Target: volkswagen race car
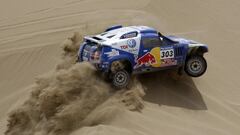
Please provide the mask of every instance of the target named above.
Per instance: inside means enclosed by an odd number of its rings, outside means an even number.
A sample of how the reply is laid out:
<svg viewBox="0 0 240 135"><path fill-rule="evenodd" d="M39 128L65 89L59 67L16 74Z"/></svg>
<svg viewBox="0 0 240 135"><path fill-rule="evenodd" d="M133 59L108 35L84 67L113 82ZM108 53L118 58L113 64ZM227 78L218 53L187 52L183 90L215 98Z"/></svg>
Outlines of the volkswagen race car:
<svg viewBox="0 0 240 135"><path fill-rule="evenodd" d="M130 79L130 75L135 74L145 73L174 68L180 69L177 71L185 71L189 76L194 77L198 77L204 74L207 68L207 62L203 56L208 50L207 45L199 43L195 41L182 38L174 36L165 36L153 28L145 26L131 26L127 27L117 26L112 26L102 33L98 35L90 36L86 36L83 43L80 46L78 54L78 61L81 62L86 61L92 63L96 68L107 76L111 80L113 85L117 88L122 88L126 87L129 83Z"/></svg>

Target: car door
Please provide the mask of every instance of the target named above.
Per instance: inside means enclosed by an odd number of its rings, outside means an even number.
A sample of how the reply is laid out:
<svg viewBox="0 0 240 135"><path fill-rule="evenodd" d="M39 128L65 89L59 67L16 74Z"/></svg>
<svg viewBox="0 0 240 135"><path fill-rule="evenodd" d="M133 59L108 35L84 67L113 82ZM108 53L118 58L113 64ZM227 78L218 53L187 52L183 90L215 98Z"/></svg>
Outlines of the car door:
<svg viewBox="0 0 240 135"><path fill-rule="evenodd" d="M139 53L138 57L136 61L136 64L135 69L140 69L142 71L150 71L160 67L161 63L160 52L161 41L159 37L157 35L149 34L142 34L141 40L141 44Z"/></svg>
<svg viewBox="0 0 240 135"><path fill-rule="evenodd" d="M183 52L184 47L182 45L176 44L165 44L159 36L147 35L143 35L141 41L141 46L138 59L137 60L136 68L140 68L142 71L146 71L157 70L166 68L176 66L181 62L182 64L183 56L184 56Z"/></svg>

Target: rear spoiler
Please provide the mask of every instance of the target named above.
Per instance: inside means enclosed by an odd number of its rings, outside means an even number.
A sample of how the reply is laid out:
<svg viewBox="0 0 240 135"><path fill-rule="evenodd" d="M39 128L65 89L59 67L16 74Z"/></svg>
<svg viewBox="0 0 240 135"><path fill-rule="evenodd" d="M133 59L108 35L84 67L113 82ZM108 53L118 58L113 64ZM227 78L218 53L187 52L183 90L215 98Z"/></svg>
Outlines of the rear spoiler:
<svg viewBox="0 0 240 135"><path fill-rule="evenodd" d="M100 41L91 37L87 36L83 38L86 40L88 40L96 43L100 45L102 45L102 41Z"/></svg>
<svg viewBox="0 0 240 135"><path fill-rule="evenodd" d="M106 29L105 32L111 31L117 29L124 27L121 25L114 25L116 26L112 26Z"/></svg>

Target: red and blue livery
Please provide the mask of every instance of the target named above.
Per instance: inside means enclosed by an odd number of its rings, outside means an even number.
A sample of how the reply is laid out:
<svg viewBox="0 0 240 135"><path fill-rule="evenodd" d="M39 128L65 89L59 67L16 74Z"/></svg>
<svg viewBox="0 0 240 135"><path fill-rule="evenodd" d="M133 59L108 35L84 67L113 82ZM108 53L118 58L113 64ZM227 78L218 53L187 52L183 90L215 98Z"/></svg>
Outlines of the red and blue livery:
<svg viewBox="0 0 240 135"><path fill-rule="evenodd" d="M198 77L204 74L207 68L207 63L203 55L209 51L207 45L191 40L186 39L174 36L165 36L153 28L145 26L132 26L126 27L118 26L114 26L109 28L104 32L100 34L92 36L85 36L84 41L80 46L78 57L78 61L81 62L86 61L92 63L98 70L102 72L111 80L113 85L118 88L125 88L129 83L131 74L136 74L152 72L173 68L178 69L179 73L184 70L190 77Z"/></svg>

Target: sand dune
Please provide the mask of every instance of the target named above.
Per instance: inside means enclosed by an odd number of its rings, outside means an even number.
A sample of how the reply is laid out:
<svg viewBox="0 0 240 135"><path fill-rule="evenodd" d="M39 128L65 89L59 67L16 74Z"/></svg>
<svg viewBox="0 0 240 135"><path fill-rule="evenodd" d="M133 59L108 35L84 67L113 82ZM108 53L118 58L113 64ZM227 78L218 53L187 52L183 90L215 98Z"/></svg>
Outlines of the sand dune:
<svg viewBox="0 0 240 135"><path fill-rule="evenodd" d="M78 39L83 39L76 36L80 34L76 34L71 38L66 40L63 44L63 48L64 52L62 58L63 59L59 65L58 63L56 70L37 79L34 85L30 89L31 95L23 104L12 111L9 115L6 135L15 135L20 133L25 135L42 134L63 135L68 134L73 130L86 126L97 125L107 121L116 114L119 110L124 109L121 105L125 105L131 110L141 110L143 105L141 98L144 94L143 90L140 85L136 84L131 90L124 92L120 92L114 93L109 84L101 80L94 68L90 64L86 63L76 64L76 56L79 46Z"/></svg>
<svg viewBox="0 0 240 135"><path fill-rule="evenodd" d="M238 0L208 0L201 1L185 0L181 1L177 0L166 1L162 0L123 0L119 1L107 0L52 0L32 1L26 0L16 1L10 0L1 2L0 15L0 128L0 135L8 130L8 134L34 134L58 133L58 128L68 128L61 133L76 135L81 134L125 134L134 135L139 134L146 135L150 134L157 135L161 134L168 135L180 134L203 135L236 135L240 134L240 102L239 79L240 73L239 52L240 21L239 8L240 4ZM135 94L121 93L112 94L108 85L89 75L94 75L94 71L87 65L73 65L71 57L62 55L61 42L74 32L79 32L84 35L91 34L101 31L106 27L113 24L134 25L148 25L156 28L165 34L174 34L200 41L209 45L210 52L206 56L208 63L208 71L203 77L194 79L185 76L178 81L170 77L168 71L140 76L136 78L145 89L146 94L143 98L145 107L140 111L130 111L139 104L134 102L123 104L124 100L131 101ZM77 84L78 79L84 79L82 71L88 70L86 77L101 86L99 90L93 86L88 88L94 91L78 93L79 96L84 93L94 95L98 100L93 101L94 105L90 106L88 113L93 111L92 115L85 115L80 102L89 102L76 99L70 103L73 87L65 89L69 85L80 88L88 84L83 81L83 85ZM31 93L44 86L38 84L35 78L44 74L48 76L41 80L54 87L47 87L47 92L41 94L43 98L49 94L52 98L51 92L57 91L64 107L60 109L55 105L42 107L38 105L46 106L44 100L34 99ZM50 120L42 119L39 114L30 115L31 110L48 114L48 110L60 112L50 112ZM19 120L23 123L31 122L30 126L26 124L16 128L13 120ZM133 101L139 101L141 96L136 95ZM11 127L7 128L7 119L10 119ZM68 77L72 78L75 74L80 75L71 81ZM71 94L70 98L63 98L66 93ZM64 125L65 120L73 125ZM132 91L143 90L138 87ZM56 124L52 127L49 120ZM74 122L72 115L77 116ZM63 93L59 93L59 89L63 89ZM52 100L48 102L53 103L58 100ZM62 68L67 70L58 72ZM87 118L84 122L81 117ZM29 127L24 131L24 126ZM57 80L60 75L61 81Z"/></svg>

